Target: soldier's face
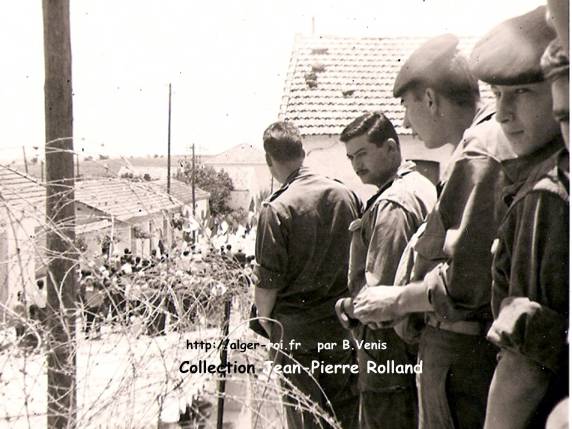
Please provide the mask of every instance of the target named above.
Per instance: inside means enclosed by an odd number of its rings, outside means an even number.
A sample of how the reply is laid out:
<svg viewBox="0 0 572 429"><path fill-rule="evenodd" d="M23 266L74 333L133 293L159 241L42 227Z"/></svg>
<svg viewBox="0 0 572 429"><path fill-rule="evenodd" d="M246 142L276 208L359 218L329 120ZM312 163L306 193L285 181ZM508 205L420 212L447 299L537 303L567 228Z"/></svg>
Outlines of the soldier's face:
<svg viewBox="0 0 572 429"><path fill-rule="evenodd" d="M411 129L414 136L418 136L423 142L427 148L431 149L440 147L447 143L440 132L441 125L434 119L436 119L432 113L427 101L423 95L419 96L412 90L408 90L402 96L401 103L405 110L405 115L403 123L403 128Z"/></svg>
<svg viewBox="0 0 572 429"><path fill-rule="evenodd" d="M552 82L551 87L553 102L553 114L556 120L559 124L567 148L569 148L569 80L567 76L562 76Z"/></svg>
<svg viewBox="0 0 572 429"><path fill-rule="evenodd" d="M500 124L515 153L520 157L534 152L542 147L554 138L559 132L558 125L552 115L552 98L549 83L542 82L533 84L519 85L495 85L491 87L496 99L496 119Z"/></svg>
<svg viewBox="0 0 572 429"><path fill-rule="evenodd" d="M394 155L394 150L389 140L379 146L373 143L369 142L367 135L362 135L352 139L345 143L347 156L350 161L355 172L364 184L371 184L379 187L392 177L396 171Z"/></svg>

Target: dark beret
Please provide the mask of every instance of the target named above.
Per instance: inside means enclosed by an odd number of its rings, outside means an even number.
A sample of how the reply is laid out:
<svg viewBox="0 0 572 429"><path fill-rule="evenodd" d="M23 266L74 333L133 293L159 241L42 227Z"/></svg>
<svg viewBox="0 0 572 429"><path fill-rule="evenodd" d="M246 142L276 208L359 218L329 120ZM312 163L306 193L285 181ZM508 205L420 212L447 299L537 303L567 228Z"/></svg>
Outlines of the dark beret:
<svg viewBox="0 0 572 429"><path fill-rule="evenodd" d="M523 15L506 20L492 29L475 45L470 58L471 69L474 75L481 80L490 84L507 85L514 85L535 83L543 81L544 77L540 65L540 59L550 41L554 39L555 33L546 23L546 9L543 5L536 9Z"/></svg>
<svg viewBox="0 0 572 429"><path fill-rule="evenodd" d="M451 34L445 34L430 39L412 53L401 68L394 83L393 93L394 97L400 97L407 89L416 84L423 84L438 90L468 92L479 92L476 80L470 73L467 60L461 54L457 47L460 39Z"/></svg>
<svg viewBox="0 0 572 429"><path fill-rule="evenodd" d="M569 76L569 60L558 38L556 38L547 47L541 59L540 65L545 78L550 81L555 80L563 76L565 77Z"/></svg>

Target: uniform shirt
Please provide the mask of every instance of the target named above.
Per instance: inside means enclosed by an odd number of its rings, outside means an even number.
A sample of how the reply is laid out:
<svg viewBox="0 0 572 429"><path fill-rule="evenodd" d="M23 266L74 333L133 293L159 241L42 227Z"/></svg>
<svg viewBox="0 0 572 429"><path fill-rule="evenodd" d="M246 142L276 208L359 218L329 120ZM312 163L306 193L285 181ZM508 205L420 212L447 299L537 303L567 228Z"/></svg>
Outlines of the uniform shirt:
<svg viewBox="0 0 572 429"><path fill-rule="evenodd" d="M393 285L398 262L408 241L424 220L436 202L436 189L430 181L416 171L415 163L405 162L399 168L394 179L380 188L375 195L371 197L361 218L354 221L350 226L352 236L348 282L351 294L355 296L364 286ZM375 343L386 342L388 347L384 350L372 350L358 349L358 356L360 364L360 389L366 391L381 391L414 385L414 377L400 374L367 374L366 370L367 360L383 363L387 360L393 360L398 364L415 363L407 352L406 345L397 336L392 328L372 330L362 325L355 330L357 339Z"/></svg>
<svg viewBox="0 0 572 429"><path fill-rule="evenodd" d="M349 286L352 296L357 295L364 285L372 286L379 285L390 285L394 284L395 273L402 253L408 241L421 224L436 202L436 190L429 180L416 171L416 165L409 161L402 164L399 168L394 179L379 189L377 193L369 199L362 217L351 224L352 238L350 255Z"/></svg>
<svg viewBox="0 0 572 429"><path fill-rule="evenodd" d="M567 150L555 152L562 147L562 141L558 139L532 155L515 160L508 168L517 166L518 172L515 184L506 190L505 201L511 205L501 226L494 256L492 308L496 320L488 337L498 345L525 355L542 366L555 370L567 359L564 352L569 318L569 159Z"/></svg>
<svg viewBox="0 0 572 429"><path fill-rule="evenodd" d="M347 276L350 236L348 229L351 222L359 216L360 201L349 189L339 182L317 175L303 167L291 174L280 189L263 203L258 222L255 255L256 260L255 271L258 287L278 290L278 296L271 316L282 321L291 334L310 339L322 337L328 334L327 330L337 331L338 324L334 308L337 299L348 295Z"/></svg>
<svg viewBox="0 0 572 429"><path fill-rule="evenodd" d="M453 162L449 168L447 179L434 210L429 214L425 231L415 245L416 259L413 267L412 280L423 280L427 287L429 300L437 316L445 320L454 321L465 320L490 321L492 317L490 309L492 256L490 250L506 208L500 202L500 196L506 180L502 171L501 161L516 157L498 123L492 119L467 129L453 157Z"/></svg>

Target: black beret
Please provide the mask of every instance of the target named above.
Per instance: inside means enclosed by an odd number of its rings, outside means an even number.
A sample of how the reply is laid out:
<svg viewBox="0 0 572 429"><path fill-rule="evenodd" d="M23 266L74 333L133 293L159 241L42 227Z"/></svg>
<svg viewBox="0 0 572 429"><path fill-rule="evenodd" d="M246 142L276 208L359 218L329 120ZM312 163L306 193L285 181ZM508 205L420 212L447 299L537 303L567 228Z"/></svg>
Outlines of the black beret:
<svg viewBox="0 0 572 429"><path fill-rule="evenodd" d="M422 84L440 91L451 92L479 92L476 80L471 74L466 60L457 48L459 41L457 37L451 34L445 34L433 38L426 42L414 51L409 57L400 70L394 83L393 92L394 97L400 97L411 85Z"/></svg>
<svg viewBox="0 0 572 429"><path fill-rule="evenodd" d="M509 19L496 26L477 42L472 52L470 59L471 70L477 78L490 84L507 85L514 85L535 83L543 81L544 77L540 65L540 59L549 43L555 37L555 33L546 23L546 9L543 5L523 15Z"/></svg>
<svg viewBox="0 0 572 429"><path fill-rule="evenodd" d="M540 64L545 78L550 81L555 80L563 76L565 77L569 76L569 60L558 38L556 38L547 47L541 59L541 63Z"/></svg>

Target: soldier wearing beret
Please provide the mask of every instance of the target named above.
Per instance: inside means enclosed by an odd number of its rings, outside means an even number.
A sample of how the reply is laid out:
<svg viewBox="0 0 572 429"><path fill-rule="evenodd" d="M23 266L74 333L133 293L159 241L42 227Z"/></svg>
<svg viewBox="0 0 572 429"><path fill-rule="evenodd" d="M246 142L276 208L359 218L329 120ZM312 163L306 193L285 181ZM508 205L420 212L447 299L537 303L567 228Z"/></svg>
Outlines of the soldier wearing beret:
<svg viewBox="0 0 572 429"><path fill-rule="evenodd" d="M410 126L429 148L451 143L456 147L446 172L437 204L428 217L425 231L414 244L415 256L409 281L403 288L380 287L363 290L354 300L354 312L362 322L398 321L417 313L424 313L425 325L420 335L419 358L423 365L423 371L419 378L420 412L420 428L480 428L484 423L488 391L496 363L497 349L485 339L485 335L492 321L490 306L491 265L492 259L490 249L503 214L499 197L505 184L500 161L515 157L498 123L493 120L494 110L480 106L477 81L470 71L468 61L457 50L458 39L447 34L431 40L414 52L401 69L395 83L394 95L401 98L406 110L405 126Z"/></svg>
<svg viewBox="0 0 572 429"><path fill-rule="evenodd" d="M569 58L566 54L563 46L558 38L553 40L545 52L541 60L541 66L546 79L550 82L553 102L553 114L555 118L560 125L563 138L568 150L569 148Z"/></svg>
<svg viewBox="0 0 572 429"><path fill-rule="evenodd" d="M568 350L565 339L569 324L569 231L568 157L558 125L552 115L553 106L549 82L545 80L540 64L541 56L555 35L545 20L545 8L541 7L524 15L507 20L490 31L475 47L471 57L472 67L478 77L491 85L496 98L498 121L519 158L504 163L506 173L513 183L502 194L508 210L499 230L499 237L494 246L492 308L495 318L487 338L502 349L490 390L485 428L528 428L545 427L548 412L568 393ZM562 63L566 58L555 43L548 47L546 75L566 73Z"/></svg>

